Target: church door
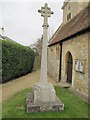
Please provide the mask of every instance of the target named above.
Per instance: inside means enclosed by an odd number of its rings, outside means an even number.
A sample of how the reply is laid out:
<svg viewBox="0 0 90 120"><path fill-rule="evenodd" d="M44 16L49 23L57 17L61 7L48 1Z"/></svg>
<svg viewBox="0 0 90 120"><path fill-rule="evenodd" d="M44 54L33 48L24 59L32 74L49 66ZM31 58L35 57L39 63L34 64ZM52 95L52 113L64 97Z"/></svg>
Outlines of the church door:
<svg viewBox="0 0 90 120"><path fill-rule="evenodd" d="M71 53L69 51L68 55L67 64L67 82L71 84L72 82L72 68L73 62Z"/></svg>

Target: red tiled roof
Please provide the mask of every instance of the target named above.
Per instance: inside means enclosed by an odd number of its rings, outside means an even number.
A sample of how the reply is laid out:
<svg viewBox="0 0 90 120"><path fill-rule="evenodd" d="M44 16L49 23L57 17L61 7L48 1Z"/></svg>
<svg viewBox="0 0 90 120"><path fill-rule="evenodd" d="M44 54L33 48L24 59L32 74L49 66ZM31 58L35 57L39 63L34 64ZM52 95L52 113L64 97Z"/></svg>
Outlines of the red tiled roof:
<svg viewBox="0 0 90 120"><path fill-rule="evenodd" d="M90 6L89 4L87 8L86 8L78 14L72 19L67 23L64 25L62 27L59 31L55 38L51 41L50 40L49 45L52 45L59 42L60 41L61 41L77 33L83 30L85 30L85 29L90 27Z"/></svg>

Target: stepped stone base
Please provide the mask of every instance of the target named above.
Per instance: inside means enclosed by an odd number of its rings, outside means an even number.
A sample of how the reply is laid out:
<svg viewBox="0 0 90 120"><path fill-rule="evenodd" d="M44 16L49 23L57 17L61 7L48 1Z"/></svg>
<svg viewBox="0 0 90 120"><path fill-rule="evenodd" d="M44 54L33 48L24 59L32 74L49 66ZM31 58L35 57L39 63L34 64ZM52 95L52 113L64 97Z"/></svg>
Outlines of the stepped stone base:
<svg viewBox="0 0 90 120"><path fill-rule="evenodd" d="M43 102L38 103L34 103L33 98L33 93L29 93L31 94L28 94L26 101L26 109L27 113L34 112L47 111L59 111L64 110L64 105L57 97L55 101L56 102L51 102L41 103Z"/></svg>
<svg viewBox="0 0 90 120"><path fill-rule="evenodd" d="M33 91L33 92L28 94L26 100L26 109L27 113L32 112L49 111L59 111L64 110L64 105L55 94L55 91L53 85L49 83L49 84L38 83L34 86Z"/></svg>

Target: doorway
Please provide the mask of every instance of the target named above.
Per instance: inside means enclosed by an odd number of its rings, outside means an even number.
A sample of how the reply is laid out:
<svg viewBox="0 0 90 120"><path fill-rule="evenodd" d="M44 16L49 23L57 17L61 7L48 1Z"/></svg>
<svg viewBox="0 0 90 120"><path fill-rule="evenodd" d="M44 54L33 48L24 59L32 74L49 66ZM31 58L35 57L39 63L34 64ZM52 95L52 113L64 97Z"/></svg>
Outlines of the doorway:
<svg viewBox="0 0 90 120"><path fill-rule="evenodd" d="M72 70L73 64L73 60L72 56L70 52L68 52L67 59L67 74L66 72L67 76L67 82L71 84L72 82Z"/></svg>

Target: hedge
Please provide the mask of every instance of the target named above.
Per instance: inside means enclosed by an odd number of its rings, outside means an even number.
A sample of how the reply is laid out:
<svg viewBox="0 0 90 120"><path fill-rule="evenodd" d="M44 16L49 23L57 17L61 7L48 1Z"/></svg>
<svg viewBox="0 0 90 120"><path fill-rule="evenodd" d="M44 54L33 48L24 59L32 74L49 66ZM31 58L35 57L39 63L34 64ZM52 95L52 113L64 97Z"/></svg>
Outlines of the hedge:
<svg viewBox="0 0 90 120"><path fill-rule="evenodd" d="M0 41L0 84L2 80L2 43Z"/></svg>
<svg viewBox="0 0 90 120"><path fill-rule="evenodd" d="M6 82L8 81L16 78L31 72L32 71L35 57L34 51L30 48L19 44L17 43L5 40L2 40L2 82Z"/></svg>

